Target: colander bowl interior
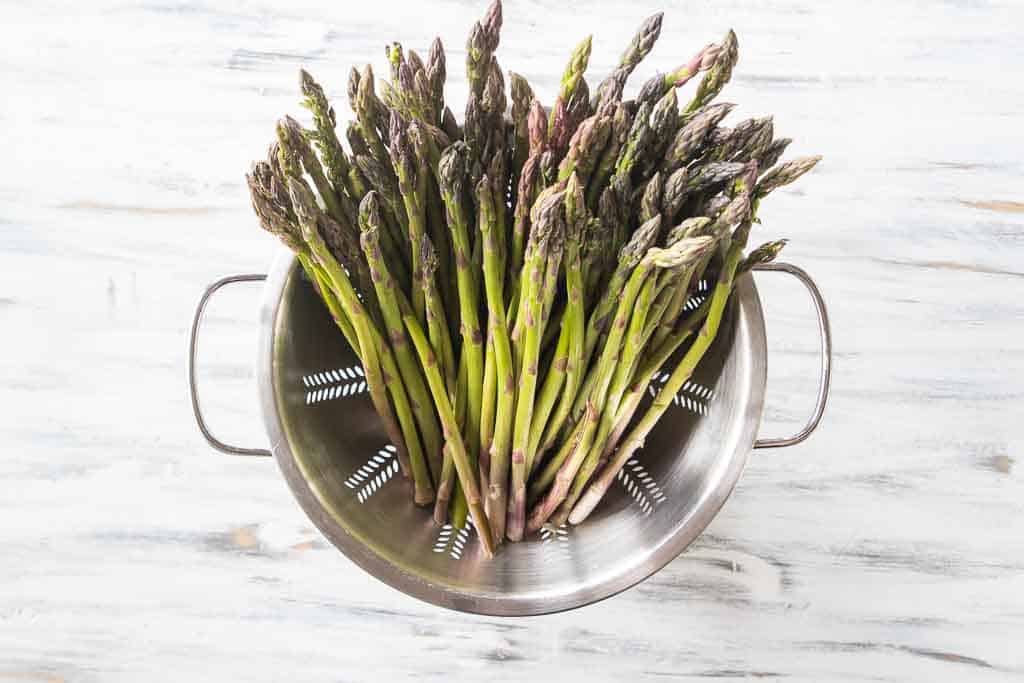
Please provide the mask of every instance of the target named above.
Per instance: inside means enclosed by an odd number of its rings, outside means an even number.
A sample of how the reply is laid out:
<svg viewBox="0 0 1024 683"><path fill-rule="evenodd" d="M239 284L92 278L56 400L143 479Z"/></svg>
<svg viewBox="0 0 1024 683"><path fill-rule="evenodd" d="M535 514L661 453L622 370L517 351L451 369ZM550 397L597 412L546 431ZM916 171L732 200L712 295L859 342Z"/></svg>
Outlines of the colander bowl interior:
<svg viewBox="0 0 1024 683"><path fill-rule="evenodd" d="M415 507L391 446L369 400L360 364L291 255L278 259L265 288L260 355L257 370L265 421L275 457L296 499L317 527L340 551L377 578L413 596L452 609L494 615L528 615L566 610L599 600L635 584L671 561L704 529L732 491L751 450L762 411L766 371L764 321L753 279L747 274L739 282L716 342L684 389L591 517L583 525L545 529L518 544L505 543L492 560L484 557L474 530L435 526L429 510Z"/></svg>

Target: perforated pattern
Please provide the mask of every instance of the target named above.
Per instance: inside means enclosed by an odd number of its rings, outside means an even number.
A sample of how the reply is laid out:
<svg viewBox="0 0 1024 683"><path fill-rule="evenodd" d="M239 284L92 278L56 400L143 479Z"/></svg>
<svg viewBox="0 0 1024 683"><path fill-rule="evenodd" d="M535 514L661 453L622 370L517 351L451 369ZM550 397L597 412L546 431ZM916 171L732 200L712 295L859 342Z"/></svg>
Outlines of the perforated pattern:
<svg viewBox="0 0 1024 683"><path fill-rule="evenodd" d="M305 403L309 405L339 398L343 398L358 395L366 392L368 388L364 376L363 369L357 365L312 373L301 377L305 388Z"/></svg>

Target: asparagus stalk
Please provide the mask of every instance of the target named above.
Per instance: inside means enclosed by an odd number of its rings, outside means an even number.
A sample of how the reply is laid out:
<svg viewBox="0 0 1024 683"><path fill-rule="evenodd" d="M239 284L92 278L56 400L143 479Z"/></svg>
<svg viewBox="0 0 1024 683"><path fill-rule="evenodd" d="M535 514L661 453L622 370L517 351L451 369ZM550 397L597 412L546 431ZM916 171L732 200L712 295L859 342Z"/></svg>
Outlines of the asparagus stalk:
<svg viewBox="0 0 1024 683"><path fill-rule="evenodd" d="M425 200L427 176L419 166L411 140L411 132L417 124L413 121L407 125L396 112L392 111L390 126L391 147L390 154L408 222L409 239L411 243L411 270L412 282L422 282L422 267L420 245L426 232L426 213ZM412 307L420 322L425 324L425 297L421 288L416 287L411 290Z"/></svg>
<svg viewBox="0 0 1024 683"><path fill-rule="evenodd" d="M492 526L493 539L497 546L504 539L507 504L507 487L509 472L509 455L511 444L515 403L515 384L511 345L505 314L504 275L497 245L502 236L498 231L492 208L496 202L489 180L485 177L477 186L477 199L480 210L479 230L483 251L483 264L490 342L489 354L494 370L495 415L490 440L480 446L489 450L485 511Z"/></svg>
<svg viewBox="0 0 1024 683"><path fill-rule="evenodd" d="M738 60L738 42L734 32L730 29L719 45L712 64L708 66L702 65L707 70L698 88L696 93L684 113L690 113L705 105L719 94L731 77L733 69Z"/></svg>
<svg viewBox="0 0 1024 683"><path fill-rule="evenodd" d="M420 286L424 292L428 335L431 345L439 361L449 395L453 396L456 389L456 375L457 369L444 307L435 282L435 274L438 268L438 258L433 244L428 236L424 234L420 246L423 269Z"/></svg>
<svg viewBox="0 0 1024 683"><path fill-rule="evenodd" d="M470 255L469 225L470 215L467 203L467 166L469 159L469 151L466 143L458 142L449 147L441 157L438 166L439 187L445 207L455 261L461 338L460 373L465 373L465 382L458 382L462 389L458 398L465 407L465 419L459 422L464 426L463 437L468 456L476 468L478 459L484 376L484 341L478 313L477 281ZM446 452L446 461L443 465L440 489L446 496L450 490L454 471L447 461L450 453ZM462 516L463 502L456 489L453 522L458 526ZM444 515L440 496L435 517Z"/></svg>
<svg viewBox="0 0 1024 683"><path fill-rule="evenodd" d="M664 250L651 248L631 273L616 307L616 313L601 355L592 371L595 379L591 392L585 396L586 408L581 424L582 430L574 440L573 446L564 462L549 461L537 482L537 490L542 490L545 480L551 481L551 488L534 507L530 514L528 525L529 530L537 530L546 522L565 498L579 469L590 450L598 425L601 408L604 404L616 363L619 359L622 339L629 321L634 312L634 305L646 281L657 266Z"/></svg>
<svg viewBox="0 0 1024 683"><path fill-rule="evenodd" d="M542 330L538 329L542 306L539 292L548 255L549 246L561 229L561 212L564 195L563 191L549 194L533 211L532 220L533 228L523 273L523 287L517 324L522 321L524 331L521 342L516 344L521 361L517 363L519 375L514 422L511 463L511 477L512 481L505 535L512 541L521 541L525 528L526 482L528 473L527 456L534 404L540 343Z"/></svg>
<svg viewBox="0 0 1024 683"><path fill-rule="evenodd" d="M749 231L749 221L737 231L742 234L733 240L711 299L707 317L698 336L661 389L651 406L626 438L622 445L597 478L588 486L568 517L570 524L579 524L589 515L608 489L621 468L643 444L651 431L684 383L691 377L694 370L715 339L733 286L733 281Z"/></svg>
<svg viewBox="0 0 1024 683"><path fill-rule="evenodd" d="M443 440L430 401L430 397L414 353L410 348L402 321L402 304L407 302L404 294L398 287L387 265L383 260L379 242L381 229L380 200L376 192L369 192L360 205L361 244L368 263L387 332L390 345L396 358L400 377L410 395L412 407L423 438L428 461L435 462L442 456Z"/></svg>
<svg viewBox="0 0 1024 683"><path fill-rule="evenodd" d="M595 306L589 317L585 334L581 367L588 367L602 337L606 334L619 301L620 293L624 290L631 275L647 251L656 242L661 226L660 216L648 221L637 230L619 254L618 263L600 300ZM547 451L554 442L563 426L564 420L571 417L573 425L582 417L586 408L586 403L597 377L596 372L590 372L587 378L587 383L577 395L571 405L565 407L561 406L545 432L542 449Z"/></svg>
<svg viewBox="0 0 1024 683"><path fill-rule="evenodd" d="M666 74L658 74L645 83L637 97L637 102L641 104L654 102L664 97L666 93L680 87L686 83L698 73L712 69L719 62L723 46L712 44L708 44L699 51L685 64Z"/></svg>
<svg viewBox="0 0 1024 683"><path fill-rule="evenodd" d="M479 534L484 552L487 557L493 557L495 547L492 535L481 501L479 488L476 479L476 469L469 456L462 438L451 403L445 389L444 382L437 367L437 361L422 330L416 317L410 309L406 309L403 314L403 321L425 371L427 379L445 435L446 447L450 452L467 505L474 524Z"/></svg>
<svg viewBox="0 0 1024 683"><path fill-rule="evenodd" d="M557 526L564 523L577 500L599 464L607 441L613 429L620 402L628 387L635 366L642 352L648 312L652 304L653 292L657 285L658 277L648 276L637 298L635 309L631 316L624 346L619 360L615 367L612 382L602 407L601 419L590 449L576 474L566 498L560 504L552 523ZM693 265L710 250L714 240L709 236L681 240L662 252L658 252L663 260L655 264L661 268L672 269L687 268Z"/></svg>
<svg viewBox="0 0 1024 683"><path fill-rule="evenodd" d="M580 384L584 369L584 351L585 319L581 244L587 221L585 202L582 185L574 173L567 183L565 198L567 235L565 272L567 301L559 338L551 368L546 376L531 427L528 453L532 453L530 471L536 468L539 462L541 441L557 399L559 407L554 419L560 423L568 413Z"/></svg>
<svg viewBox="0 0 1024 683"><path fill-rule="evenodd" d="M381 360L388 357L389 352L382 339L377 339L368 316L346 274L331 255L318 231L317 208L312 194L300 180L291 177L289 181L289 191L302 231L303 238L310 251L331 282L334 291L342 302L347 316L356 334L360 355L371 391L371 400L384 420L390 438L404 443L407 450L414 483L414 501L420 505L427 505L433 498L433 490L422 453L418 447L418 441L414 439L415 429L411 424L407 410L408 403L401 400L401 391L392 385L398 416L403 423L400 433L405 437L401 440L394 424L389 419L391 412L382 389L384 382L380 364Z"/></svg>
<svg viewBox="0 0 1024 683"><path fill-rule="evenodd" d="M548 128L551 141L563 138L568 139L569 135L565 132L564 128L569 125L570 118L568 114L569 103L576 94L583 81L583 75L588 65L592 46L592 37L588 36L577 45L573 52L561 78L559 92L549 115Z"/></svg>
<svg viewBox="0 0 1024 683"><path fill-rule="evenodd" d="M598 109L600 104L620 100L622 96L622 91L627 79L639 64L649 53L660 36L663 14L659 12L647 18L641 25L622 55L616 69L603 81L598 85L593 104L593 108Z"/></svg>

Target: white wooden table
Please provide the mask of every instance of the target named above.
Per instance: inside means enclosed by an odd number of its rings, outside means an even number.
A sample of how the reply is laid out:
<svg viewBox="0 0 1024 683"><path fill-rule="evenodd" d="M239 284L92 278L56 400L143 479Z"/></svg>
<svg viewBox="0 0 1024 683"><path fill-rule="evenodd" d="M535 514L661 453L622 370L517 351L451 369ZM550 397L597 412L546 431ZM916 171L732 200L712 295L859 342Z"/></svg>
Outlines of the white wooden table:
<svg viewBox="0 0 1024 683"><path fill-rule="evenodd" d="M346 70L370 57L383 74L383 45L392 38L422 48L437 31L449 48L452 99L464 94L462 43L481 2L281 3L158 0L144 3L5 2L0 7L0 426L0 681L389 680L408 674L439 680L740 679L934 681L1021 680L1024 674L1024 138L1020 3L668 2L661 44L632 82L677 63L733 25L741 38L741 63L725 97L742 105L734 117L775 113L776 131L797 138L792 154L823 153L827 159L814 174L764 205L762 235L793 239L785 256L816 276L831 306L836 344L833 399L823 427L808 443L785 451L758 453L725 509L689 551L647 582L599 605L551 617L505 620L466 616L415 602L364 574L319 538L293 501L273 463L217 456L201 441L192 421L184 383L184 333L201 286L223 273L265 270L276 244L256 228L242 178L250 159L261 156L279 114L299 115L296 70L305 65L329 88L343 114ZM585 3L544 1L506 3L501 63L525 74L548 100L570 46L588 32L596 35L591 81L607 71L641 18L660 7L650 2ZM258 286L217 301L204 355L206 403L219 432L234 441L263 445L251 370ZM813 402L816 342L810 308L798 284L761 276L769 323L770 367L765 433L780 434L796 427Z"/></svg>

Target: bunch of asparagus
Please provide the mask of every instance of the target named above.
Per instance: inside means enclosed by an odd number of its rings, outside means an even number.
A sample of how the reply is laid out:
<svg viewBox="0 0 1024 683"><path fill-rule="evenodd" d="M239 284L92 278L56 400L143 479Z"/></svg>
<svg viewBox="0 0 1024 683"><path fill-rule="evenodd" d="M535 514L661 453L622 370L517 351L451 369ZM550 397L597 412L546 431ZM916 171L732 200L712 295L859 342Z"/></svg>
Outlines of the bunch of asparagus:
<svg viewBox="0 0 1024 683"><path fill-rule="evenodd" d="M775 137L771 117L721 125L735 105L715 102L737 63L736 35L704 47L687 63L647 81L633 100L623 99L625 81L656 44L663 16L646 19L612 71L592 92L584 76L592 47L589 36L572 51L552 106L544 107L523 76L503 73L495 56L502 22L501 0L495 0L468 37L466 65L469 93L461 125L444 97L446 62L441 40L434 40L425 59L395 43L386 48L391 79L378 82L369 66L349 73L348 96L353 114L341 143L336 115L320 85L304 70L299 81L313 124L308 130L288 116L280 121L266 161L255 162L247 178L259 223L292 249L363 366L372 400L395 447L416 504L433 506L435 520L461 526L470 514L488 556L506 538L515 542L546 524L581 523L596 506L621 468L643 442L714 340L736 279L754 265L775 258L785 241L770 242L744 254L763 197L813 168L818 156L778 163L790 140ZM679 359L654 401L641 412L641 399L655 375L671 359ZM701 279L714 281L710 296L695 310L685 304ZM679 87L700 76L691 99L680 101Z"/></svg>

